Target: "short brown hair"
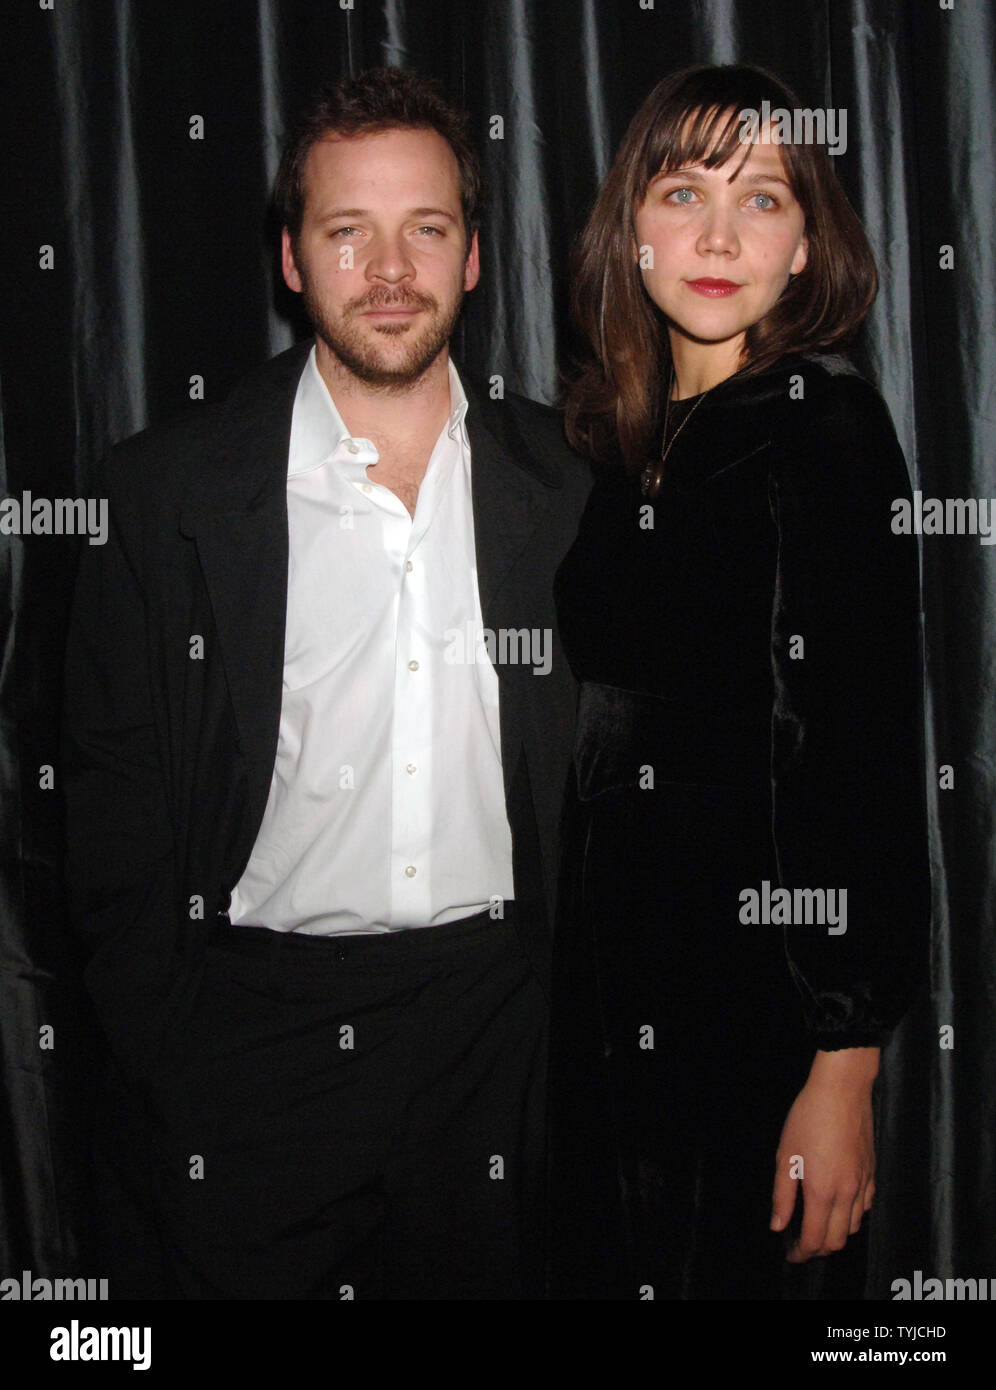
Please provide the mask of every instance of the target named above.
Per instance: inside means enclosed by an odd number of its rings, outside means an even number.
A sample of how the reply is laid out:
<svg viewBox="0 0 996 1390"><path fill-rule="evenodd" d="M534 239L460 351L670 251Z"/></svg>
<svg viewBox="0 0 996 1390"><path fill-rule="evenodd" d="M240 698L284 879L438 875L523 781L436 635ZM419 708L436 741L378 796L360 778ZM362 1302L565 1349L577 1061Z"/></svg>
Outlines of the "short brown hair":
<svg viewBox="0 0 996 1390"><path fill-rule="evenodd" d="M577 246L571 310L590 353L567 390L565 423L571 443L591 456L606 459L620 450L628 467L643 467L672 366L665 320L646 293L633 252L635 240L634 216L657 172L702 162L709 169L750 152L741 139L741 111L799 107L797 97L770 73L758 67L730 65L689 67L665 79L651 92L632 121ZM759 372L788 353L835 349L853 337L866 316L878 289L874 260L864 229L847 199L823 145L785 143L783 149L787 178L804 214L809 258L770 311L747 330L742 374Z"/></svg>
<svg viewBox="0 0 996 1390"><path fill-rule="evenodd" d="M346 137L378 133L393 129L432 129L448 142L458 164L461 204L468 248L477 225L480 196L480 170L478 158L466 135L467 117L444 99L432 81L396 68L376 68L323 85L300 115L284 148L274 187L273 208L280 224L287 227L293 243L300 234L304 211L304 169L310 151L318 141L333 133Z"/></svg>

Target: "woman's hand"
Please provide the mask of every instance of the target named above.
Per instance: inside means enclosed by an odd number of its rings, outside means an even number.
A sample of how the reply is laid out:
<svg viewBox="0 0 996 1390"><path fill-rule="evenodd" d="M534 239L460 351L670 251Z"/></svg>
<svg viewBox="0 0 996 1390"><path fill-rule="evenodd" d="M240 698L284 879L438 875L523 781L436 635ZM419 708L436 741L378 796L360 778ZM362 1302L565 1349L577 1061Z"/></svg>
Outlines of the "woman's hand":
<svg viewBox="0 0 996 1390"><path fill-rule="evenodd" d="M817 1053L807 1081L795 1100L784 1125L778 1149L773 1193L771 1230L782 1230L790 1223L796 1201L797 1182L802 1179L804 1211L800 1236L787 1255L788 1262L799 1263L843 1248L848 1236L856 1233L873 1200L875 1159L871 1096L881 1050L876 1047Z"/></svg>

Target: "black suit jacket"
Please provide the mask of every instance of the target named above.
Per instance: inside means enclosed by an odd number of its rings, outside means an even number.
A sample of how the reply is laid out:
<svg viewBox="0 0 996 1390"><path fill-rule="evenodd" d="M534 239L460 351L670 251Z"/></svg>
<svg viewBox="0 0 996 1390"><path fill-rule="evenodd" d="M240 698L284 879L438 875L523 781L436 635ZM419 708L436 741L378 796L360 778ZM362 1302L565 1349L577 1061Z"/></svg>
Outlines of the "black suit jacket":
<svg viewBox="0 0 996 1390"><path fill-rule="evenodd" d="M168 1049L198 982L207 928L226 907L251 853L267 800L277 745L282 689L288 563L287 460L293 399L311 343L299 343L242 381L224 404L200 407L177 422L145 432L112 449L102 467L96 494L109 500L109 538L103 547L83 544L67 649L62 765L68 817L67 885L73 919L91 947L85 980L120 1062L137 1075ZM465 381L480 595L485 628L551 629L553 665L545 676L524 665L498 665L503 774L512 841L517 926L543 987L548 980L561 800L571 752L576 689L556 635L552 575L572 541L590 485L589 469L565 446L556 412L513 395L497 400Z"/></svg>

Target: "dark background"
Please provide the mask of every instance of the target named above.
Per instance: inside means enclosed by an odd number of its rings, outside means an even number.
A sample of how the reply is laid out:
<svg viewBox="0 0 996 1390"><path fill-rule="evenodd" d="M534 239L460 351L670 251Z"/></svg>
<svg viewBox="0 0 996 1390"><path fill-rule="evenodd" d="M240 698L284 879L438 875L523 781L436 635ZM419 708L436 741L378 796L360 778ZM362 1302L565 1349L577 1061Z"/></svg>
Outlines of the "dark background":
<svg viewBox="0 0 996 1390"><path fill-rule="evenodd" d="M285 124L320 79L389 62L438 77L447 95L470 111L488 193L481 241L483 274L453 346L473 375L502 374L507 388L551 401L569 342L565 310L569 250L631 115L660 77L691 62L753 61L773 69L807 106L846 107L848 147L835 165L870 234L883 285L855 358L886 395L914 480L927 496L991 496L996 425L994 186L994 18L990 0L804 0L624 0L356 0L349 11L336 0L170 0L7 0L0 37L6 59L1 484L12 495L79 496L106 446L190 404L190 377L203 376L205 399L217 400L243 371L304 335L276 281L263 216ZM996 549L966 535L923 538L928 786L934 890L934 939L922 995L885 1056L879 1191L871 1223L869 1295L888 1299L893 1278L996 1276L993 972ZM65 921L57 733L63 640L77 544L73 538L0 536L3 651L0 667L0 1042L5 1088L0 1115L0 1274L99 1275L87 1262L86 1134L97 1047ZM938 790L938 768L952 765L954 788ZM39 1048L39 1028L54 1026L54 1049ZM40 247L54 248L54 269L39 269ZM204 117L204 139L188 137L193 115ZM941 1026L953 1025L954 1048L939 1047ZM504 118L504 139L489 138L493 115ZM954 269L940 269L941 247L953 247ZM40 786L45 765L54 768L54 790Z"/></svg>

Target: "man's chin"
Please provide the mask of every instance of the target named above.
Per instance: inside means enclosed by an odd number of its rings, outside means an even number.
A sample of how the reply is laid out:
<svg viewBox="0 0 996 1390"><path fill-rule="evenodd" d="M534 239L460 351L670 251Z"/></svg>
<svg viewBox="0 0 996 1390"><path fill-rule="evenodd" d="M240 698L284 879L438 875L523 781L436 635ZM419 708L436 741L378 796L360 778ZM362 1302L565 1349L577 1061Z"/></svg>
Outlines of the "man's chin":
<svg viewBox="0 0 996 1390"><path fill-rule="evenodd" d="M321 306L307 299L306 307L318 337L342 369L366 385L385 390L405 391L416 385L446 348L460 313L460 303L455 304L450 315L432 314L427 322L420 322L421 314L397 323L387 322L366 324L352 323L334 325L320 312Z"/></svg>
<svg viewBox="0 0 996 1390"><path fill-rule="evenodd" d="M403 390L412 386L422 377L439 355L440 348L430 355L415 358L393 359L387 355L352 356L346 357L339 353L335 354L341 363L354 377L368 385L382 388Z"/></svg>
<svg viewBox="0 0 996 1390"><path fill-rule="evenodd" d="M421 343L408 341L395 329L381 336L381 344L369 343L362 344L337 342L324 338L325 344L334 358L351 374L367 385L403 390L414 385L435 362L448 340L435 338Z"/></svg>

